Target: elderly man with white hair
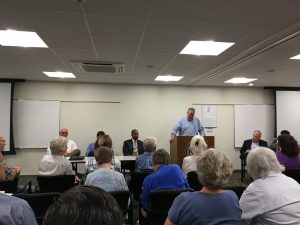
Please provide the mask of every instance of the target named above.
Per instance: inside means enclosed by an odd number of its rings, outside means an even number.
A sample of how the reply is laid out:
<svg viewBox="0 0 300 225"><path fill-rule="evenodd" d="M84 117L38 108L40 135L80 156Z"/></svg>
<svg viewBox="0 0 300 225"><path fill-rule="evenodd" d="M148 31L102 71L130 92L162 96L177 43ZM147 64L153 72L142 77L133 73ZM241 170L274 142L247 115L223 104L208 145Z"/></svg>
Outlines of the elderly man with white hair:
<svg viewBox="0 0 300 225"><path fill-rule="evenodd" d="M247 158L247 170L248 172L254 180L246 189L240 199L240 206L242 210L242 224L273 224L294 224L292 225L300 224L300 185L293 179L282 174L284 167L279 164L274 151L263 147L258 147L250 151Z"/></svg>
<svg viewBox="0 0 300 225"><path fill-rule="evenodd" d="M67 144L68 140L67 138L62 136L59 136L52 139L49 146L51 151L51 154L44 155L39 165L39 174L42 175L73 175L76 173L72 170L72 166L69 160L64 157L66 153L67 149Z"/></svg>
<svg viewBox="0 0 300 225"><path fill-rule="evenodd" d="M188 173L192 171L196 171L197 169L197 160L200 156L203 151L207 149L207 145L203 137L199 135L195 135L191 140L190 144L190 148L192 152L192 154L191 156L187 156L183 159L182 170L185 176L187 176L187 172Z"/></svg>

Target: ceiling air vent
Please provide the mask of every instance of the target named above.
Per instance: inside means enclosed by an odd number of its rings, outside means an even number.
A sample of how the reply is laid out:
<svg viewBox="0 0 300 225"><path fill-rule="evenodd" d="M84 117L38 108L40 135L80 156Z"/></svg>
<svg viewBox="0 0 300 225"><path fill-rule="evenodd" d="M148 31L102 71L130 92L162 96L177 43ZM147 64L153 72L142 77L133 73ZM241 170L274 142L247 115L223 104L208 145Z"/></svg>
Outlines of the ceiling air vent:
<svg viewBox="0 0 300 225"><path fill-rule="evenodd" d="M124 73L125 71L125 64L120 62L114 62L94 61L82 61L72 60L71 63L75 69L79 71L80 72L84 72L103 73L110 73L117 74Z"/></svg>

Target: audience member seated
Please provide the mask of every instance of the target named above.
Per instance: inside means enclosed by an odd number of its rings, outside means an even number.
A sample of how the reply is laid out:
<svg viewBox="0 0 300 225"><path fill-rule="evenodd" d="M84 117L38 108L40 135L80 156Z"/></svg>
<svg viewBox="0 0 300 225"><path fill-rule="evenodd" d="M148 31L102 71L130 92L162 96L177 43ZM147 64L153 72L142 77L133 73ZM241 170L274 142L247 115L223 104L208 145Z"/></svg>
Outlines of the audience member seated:
<svg viewBox="0 0 300 225"><path fill-rule="evenodd" d="M273 139L268 147L274 151L275 151L275 152L280 150L278 146L278 137ZM290 132L287 130L282 130L280 133L280 135L285 134L290 135Z"/></svg>
<svg viewBox="0 0 300 225"><path fill-rule="evenodd" d="M71 140L72 139L67 139L67 150L65 154L65 157L69 157L73 155L77 156L81 155L79 154L81 153L76 144L75 141ZM67 128L61 128L59 132L59 136L67 138L68 136L68 132ZM47 154L51 154L50 146L48 146L47 150Z"/></svg>
<svg viewBox="0 0 300 225"><path fill-rule="evenodd" d="M193 155L189 156L188 156L183 159L182 170L185 176L187 176L187 173L192 171L196 171L197 167L197 160L200 156L203 151L207 149L207 145L203 137L199 135L195 135L192 139L190 143L190 148L191 150Z"/></svg>
<svg viewBox="0 0 300 225"><path fill-rule="evenodd" d="M124 141L123 146L123 155L139 155L144 153L144 151L143 142L140 140L138 140L139 136L139 133L137 129L133 129L131 132L131 135L132 139L126 140Z"/></svg>
<svg viewBox="0 0 300 225"><path fill-rule="evenodd" d="M252 139L245 140L240 151L241 154L240 157L243 158L247 157L247 155L251 149L261 146L262 147L267 147L268 145L269 144L265 141L261 139L261 131L257 130L254 130Z"/></svg>
<svg viewBox="0 0 300 225"><path fill-rule="evenodd" d="M280 164L284 165L286 170L287 169L300 169L300 161L299 146L297 142L293 136L287 134L283 134L279 136L278 137L278 143L280 151L276 151L276 156Z"/></svg>
<svg viewBox="0 0 300 225"><path fill-rule="evenodd" d="M0 214L0 224L3 225L37 225L37 223L33 210L25 200L15 197L0 193L0 203L1 207Z"/></svg>
<svg viewBox="0 0 300 225"><path fill-rule="evenodd" d="M185 188L189 188L187 181L186 181L180 168L177 164L170 164L170 156L167 151L163 149L159 149L154 152L152 158L153 168L155 172L147 176L144 180L143 184L143 188L141 202L142 207L141 212L143 217L147 217L146 209L148 208L149 197L149 193L155 190L170 189Z"/></svg>
<svg viewBox="0 0 300 225"><path fill-rule="evenodd" d="M94 150L99 147L98 144L99 139L104 135L105 135L105 132L101 131L98 131L96 137L97 137L95 142L91 143L87 146L86 152L86 156L91 157L89 156L94 156Z"/></svg>
<svg viewBox="0 0 300 225"><path fill-rule="evenodd" d="M113 191L128 190L128 187L123 175L123 174L112 169L112 161L113 157L112 150L109 148L101 146L102 147L100 147L94 151L96 161L98 166L97 170L93 172L88 174L85 183L85 185L89 185L96 186L105 190L106 191Z"/></svg>
<svg viewBox="0 0 300 225"><path fill-rule="evenodd" d="M68 142L67 138L62 136L59 136L52 139L49 146L51 151L51 152L50 156L49 154L44 155L39 165L39 171L38 171L40 175L47 175L47 176L51 175L55 176L56 175L73 175L76 173L72 170L72 166L69 160L64 157L65 154L67 150L67 142Z"/></svg>
<svg viewBox="0 0 300 225"><path fill-rule="evenodd" d="M267 148L259 147L250 151L247 160L247 170L248 172L254 180L247 188L242 195L240 201L240 206L242 211L241 224L300 224L300 185L294 180L282 174L284 167L280 165L274 152Z"/></svg>
<svg viewBox="0 0 300 225"><path fill-rule="evenodd" d="M108 193L103 190L96 187L90 186L80 185L82 186L77 186L69 190L62 194L58 200L51 205L48 209L44 219L43 225L97 225L95 224L104 225L123 225L123 219L121 211L118 204L114 198Z"/></svg>
<svg viewBox="0 0 300 225"><path fill-rule="evenodd" d="M227 156L223 152L212 149L203 152L203 156L197 161L197 169L200 181L203 185L203 188L198 192L185 192L179 195L174 201L172 206L169 211L167 220L166 220L165 225L190 225L195 224L199 225L214 224L238 225L241 217L241 211L240 209L237 195L231 190L223 190L222 188L227 182L232 173L233 167L231 162Z"/></svg>
<svg viewBox="0 0 300 225"><path fill-rule="evenodd" d="M112 149L112 140L110 136L108 135L104 135L102 136L101 136L98 142L98 146L99 145L97 148L103 146L103 147L107 147L111 149L113 155L114 155L114 151ZM93 172L94 171L98 169L98 166L96 161L94 157L93 159L87 160L85 164L86 172L87 173ZM121 171L121 164L120 160L116 159L113 156L112 165L112 169L116 170L117 171ZM94 146L96 147L96 145Z"/></svg>
<svg viewBox="0 0 300 225"><path fill-rule="evenodd" d="M149 137L145 139L143 143L144 149L144 153L141 155L137 156L136 160L135 161L135 170L139 172L143 171L144 170L148 170L153 169L152 158L153 152L156 150L157 140L155 137Z"/></svg>
<svg viewBox="0 0 300 225"><path fill-rule="evenodd" d="M2 151L4 151L5 143L5 139L3 134L1 132L0 135L0 170L2 171L0 174L0 182L3 181L10 181L14 180L17 175L18 177L21 171L21 168L17 166L12 167L8 167L5 160L2 155Z"/></svg>

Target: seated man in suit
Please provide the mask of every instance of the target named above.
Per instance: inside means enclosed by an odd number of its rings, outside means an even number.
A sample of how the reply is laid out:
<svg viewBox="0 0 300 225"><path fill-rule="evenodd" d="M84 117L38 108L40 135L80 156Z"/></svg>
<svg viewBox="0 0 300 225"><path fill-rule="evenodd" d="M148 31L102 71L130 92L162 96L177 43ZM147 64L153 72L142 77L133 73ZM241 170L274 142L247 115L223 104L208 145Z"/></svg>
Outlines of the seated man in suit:
<svg viewBox="0 0 300 225"><path fill-rule="evenodd" d="M124 141L123 146L123 153L124 155L143 154L144 152L143 142L139 140L138 141L139 135L138 131L137 129L133 129L131 132L132 139L131 139Z"/></svg>
<svg viewBox="0 0 300 225"><path fill-rule="evenodd" d="M248 154L248 152L252 149L260 146L263 147L268 147L268 143L265 141L261 139L261 131L259 130L254 130L252 139L245 140L242 147L240 151L241 155L240 157L242 158L246 158Z"/></svg>

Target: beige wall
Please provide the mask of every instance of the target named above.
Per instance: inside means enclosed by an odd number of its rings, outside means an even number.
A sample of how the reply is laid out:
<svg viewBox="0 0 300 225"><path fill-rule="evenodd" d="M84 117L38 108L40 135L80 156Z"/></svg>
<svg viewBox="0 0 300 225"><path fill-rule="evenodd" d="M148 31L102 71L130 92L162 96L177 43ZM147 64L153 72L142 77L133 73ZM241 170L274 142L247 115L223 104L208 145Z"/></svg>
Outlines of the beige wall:
<svg viewBox="0 0 300 225"><path fill-rule="evenodd" d="M194 107L198 108L206 104L217 104L218 126L206 135L214 135L216 148L222 150L227 153L234 163L234 169L240 169L240 163L238 149L234 149L234 104L273 104L273 96L271 91L260 88L251 88L199 87L160 86L142 85L121 85L99 84L55 82L26 82L17 84L15 90L15 99L22 99L49 100L61 100L60 117L60 126L69 128L69 137L77 142L79 148L84 152L88 143L93 142L97 131L103 130L111 135L113 139L113 147L117 155L122 153L122 144L123 140L130 138L130 129L137 128L140 132L140 140L148 136L155 136L159 139L158 147L169 149L168 138L169 140L170 130L175 123L178 117L185 115L186 109L194 104L201 104ZM23 149L17 151L17 156L7 156L8 163L14 165L20 165L23 169L21 174L37 174L37 168L44 151L36 149ZM199 110L195 114L201 117ZM121 102L119 103L103 103L105 102Z"/></svg>

